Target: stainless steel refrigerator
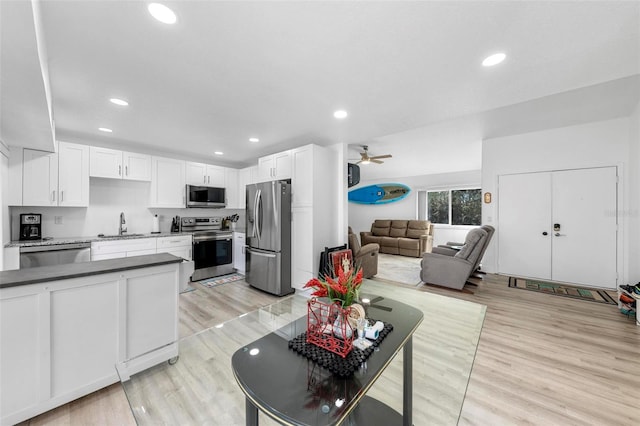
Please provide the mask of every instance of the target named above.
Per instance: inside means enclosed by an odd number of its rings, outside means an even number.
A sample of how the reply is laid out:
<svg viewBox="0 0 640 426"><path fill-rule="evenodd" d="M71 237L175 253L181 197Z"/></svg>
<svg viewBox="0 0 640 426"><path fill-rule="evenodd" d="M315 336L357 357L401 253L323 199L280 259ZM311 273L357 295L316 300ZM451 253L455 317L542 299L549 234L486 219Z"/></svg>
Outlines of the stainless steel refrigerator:
<svg viewBox="0 0 640 426"><path fill-rule="evenodd" d="M291 184L281 181L272 181L247 185L246 190L246 263L245 280L252 286L272 294L282 296L293 292L291 285Z"/></svg>

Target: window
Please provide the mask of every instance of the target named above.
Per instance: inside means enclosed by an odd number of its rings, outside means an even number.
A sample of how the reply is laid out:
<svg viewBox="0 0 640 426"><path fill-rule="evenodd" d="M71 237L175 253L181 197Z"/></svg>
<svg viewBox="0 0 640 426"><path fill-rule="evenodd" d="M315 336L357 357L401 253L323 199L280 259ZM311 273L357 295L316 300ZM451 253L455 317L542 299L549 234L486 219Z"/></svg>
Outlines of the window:
<svg viewBox="0 0 640 426"><path fill-rule="evenodd" d="M481 225L481 189L453 189L455 190L435 191L428 191L426 199L428 219L434 224L461 225Z"/></svg>

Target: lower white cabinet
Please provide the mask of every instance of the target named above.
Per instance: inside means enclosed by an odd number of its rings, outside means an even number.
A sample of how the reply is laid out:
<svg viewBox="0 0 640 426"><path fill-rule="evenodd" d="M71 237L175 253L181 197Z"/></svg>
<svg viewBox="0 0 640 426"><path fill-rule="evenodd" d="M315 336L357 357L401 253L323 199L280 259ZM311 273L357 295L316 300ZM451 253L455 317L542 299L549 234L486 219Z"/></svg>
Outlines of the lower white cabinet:
<svg viewBox="0 0 640 426"><path fill-rule="evenodd" d="M135 256L139 255L154 254L157 252L156 238L138 238L126 240L126 239L119 240L99 241L91 243L91 261Z"/></svg>
<svg viewBox="0 0 640 426"><path fill-rule="evenodd" d="M176 356L178 352L178 285L179 263L169 264L5 288L0 291L0 424L15 424L117 382L119 378L115 366L119 365L129 375Z"/></svg>
<svg viewBox="0 0 640 426"><path fill-rule="evenodd" d="M246 238L246 234L241 232L233 232L233 266L240 274L245 274L245 263L246 257L245 252Z"/></svg>
<svg viewBox="0 0 640 426"><path fill-rule="evenodd" d="M187 260L192 260L192 235L179 235L181 236L159 237L157 239L157 253L169 253Z"/></svg>

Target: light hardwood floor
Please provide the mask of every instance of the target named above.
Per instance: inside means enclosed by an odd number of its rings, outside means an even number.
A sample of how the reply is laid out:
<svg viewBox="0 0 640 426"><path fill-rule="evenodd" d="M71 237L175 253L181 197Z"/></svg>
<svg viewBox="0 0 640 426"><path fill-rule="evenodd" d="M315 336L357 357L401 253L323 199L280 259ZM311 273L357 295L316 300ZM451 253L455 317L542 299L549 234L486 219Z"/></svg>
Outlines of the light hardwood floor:
<svg viewBox="0 0 640 426"><path fill-rule="evenodd" d="M462 412L458 423L462 425L634 425L640 422L640 329L633 320L621 315L615 306L575 300L522 290L508 288L505 277L489 274L472 287L473 294L422 285L418 289L487 305L487 312ZM180 335L186 336L275 301L275 297L252 289L242 281L209 289L199 286L197 291L181 295ZM41 415L23 424L37 425L48 424L74 425L99 424L135 424L119 385L108 388Z"/></svg>

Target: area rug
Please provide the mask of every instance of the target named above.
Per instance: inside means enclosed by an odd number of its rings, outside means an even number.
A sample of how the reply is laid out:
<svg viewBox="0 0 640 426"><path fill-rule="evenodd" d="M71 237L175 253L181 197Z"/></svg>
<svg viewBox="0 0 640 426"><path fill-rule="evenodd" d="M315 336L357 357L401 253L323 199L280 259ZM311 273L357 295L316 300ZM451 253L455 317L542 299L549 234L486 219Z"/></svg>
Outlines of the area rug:
<svg viewBox="0 0 640 426"><path fill-rule="evenodd" d="M509 287L541 292L566 297L594 302L617 305L617 294L615 291L600 289L585 288L534 280L513 277L509 277Z"/></svg>
<svg viewBox="0 0 640 426"><path fill-rule="evenodd" d="M417 285L421 282L420 277L420 264L421 258L415 258L397 255L386 254L380 253L378 257L378 274L374 277L383 280L398 282L404 284Z"/></svg>
<svg viewBox="0 0 640 426"><path fill-rule="evenodd" d="M241 280L244 280L244 275L233 273L231 274L225 275L204 280L200 281L199 280L199 284L209 288L220 285Z"/></svg>

